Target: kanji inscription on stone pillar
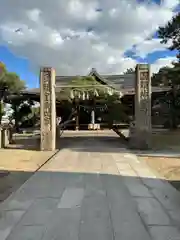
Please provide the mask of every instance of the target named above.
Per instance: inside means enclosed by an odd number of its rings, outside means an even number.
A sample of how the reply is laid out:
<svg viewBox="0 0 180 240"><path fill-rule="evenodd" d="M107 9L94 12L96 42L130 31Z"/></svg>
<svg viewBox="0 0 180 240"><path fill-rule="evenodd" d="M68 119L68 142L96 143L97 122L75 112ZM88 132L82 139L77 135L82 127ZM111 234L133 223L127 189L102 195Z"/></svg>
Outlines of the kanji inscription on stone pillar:
<svg viewBox="0 0 180 240"><path fill-rule="evenodd" d="M135 107L136 105L135 111L136 127L142 130L151 131L151 84L150 69L149 65L145 64L139 64L138 66L137 64L136 75L136 81L135 92L136 96Z"/></svg>
<svg viewBox="0 0 180 240"><path fill-rule="evenodd" d="M134 136L132 136L131 142L134 147L141 149L150 148L151 142L151 83L150 70L150 66L147 64L138 64L136 68L135 90L135 123Z"/></svg>
<svg viewBox="0 0 180 240"><path fill-rule="evenodd" d="M41 68L40 73L40 104L41 124L41 134L40 149L43 151L51 151L55 150L56 146L56 105L55 84L55 71L53 68L45 67L46 68Z"/></svg>

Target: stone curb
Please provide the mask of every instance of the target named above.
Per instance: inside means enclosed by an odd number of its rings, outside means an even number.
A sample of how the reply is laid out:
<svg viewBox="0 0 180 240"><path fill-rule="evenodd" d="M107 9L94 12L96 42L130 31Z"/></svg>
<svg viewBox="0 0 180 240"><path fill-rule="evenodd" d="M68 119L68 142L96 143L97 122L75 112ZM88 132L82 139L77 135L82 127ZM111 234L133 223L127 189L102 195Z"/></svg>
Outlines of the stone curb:
<svg viewBox="0 0 180 240"><path fill-rule="evenodd" d="M180 153L175 153L171 152L167 153L169 152L165 153L167 152L153 152L155 153L150 152L146 151L148 152L134 151L134 155L135 154L139 156L150 157L164 157L169 158L167 157L172 158L180 158Z"/></svg>

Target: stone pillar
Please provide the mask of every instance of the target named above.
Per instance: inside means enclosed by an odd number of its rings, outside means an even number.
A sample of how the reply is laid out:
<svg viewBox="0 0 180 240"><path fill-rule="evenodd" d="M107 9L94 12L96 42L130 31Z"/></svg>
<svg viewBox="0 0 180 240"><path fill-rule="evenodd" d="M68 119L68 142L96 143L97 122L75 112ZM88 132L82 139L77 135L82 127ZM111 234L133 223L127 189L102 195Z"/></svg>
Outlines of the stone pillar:
<svg viewBox="0 0 180 240"><path fill-rule="evenodd" d="M150 70L150 66L146 64L138 64L136 68L135 90L135 124L134 129L132 134L131 132L130 143L131 147L138 149L147 149L151 147L151 81Z"/></svg>
<svg viewBox="0 0 180 240"><path fill-rule="evenodd" d="M6 148L9 144L9 136L8 129L4 128L2 131L2 136L1 140L2 138L2 142L1 145L2 143L2 148Z"/></svg>
<svg viewBox="0 0 180 240"><path fill-rule="evenodd" d="M40 69L40 106L41 126L41 134L40 149L43 151L54 151L56 148L56 105L55 84L55 70L51 68L47 67Z"/></svg>

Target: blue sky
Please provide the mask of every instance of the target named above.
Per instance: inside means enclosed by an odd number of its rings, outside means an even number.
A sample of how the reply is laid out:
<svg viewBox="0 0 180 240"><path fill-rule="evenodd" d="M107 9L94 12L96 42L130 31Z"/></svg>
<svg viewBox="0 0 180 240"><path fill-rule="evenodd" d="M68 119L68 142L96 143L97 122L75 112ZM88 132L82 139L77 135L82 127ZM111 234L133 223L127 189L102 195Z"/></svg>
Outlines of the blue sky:
<svg viewBox="0 0 180 240"><path fill-rule="evenodd" d="M124 55L127 57L131 57L131 58L136 60L139 63L145 62L149 64L153 64L155 62L159 59L161 58L172 57L176 56L177 52L175 51L169 51L168 49L164 51L157 51L147 54L145 58L140 58L142 57L136 56L134 55L133 51L129 50L130 51L126 51Z"/></svg>
<svg viewBox="0 0 180 240"><path fill-rule="evenodd" d="M34 51L35 52L34 56L32 57L27 58L23 58L12 52L11 51L9 45L8 46L9 39L7 40L1 41L0 50L0 61L4 62L6 65L8 70L14 72L15 72L19 75L21 79L26 81L28 87L31 88L38 87L39 85L39 77L32 69L32 63L34 63L33 57L35 58L39 55L35 55L37 51L37 54L42 55L44 50L43 49L41 53L38 52L39 48L38 49L39 39L36 39L37 43L36 44L37 48L30 48L34 50L27 50L30 49L28 46L33 47L35 46L35 44L29 45L32 43L28 43L25 52L24 56L32 56L32 51ZM53 64L57 66L61 64L62 68L64 65L63 59L67 60L66 66L64 66L68 69L65 71L69 74L71 64L73 65L73 69L81 68L82 64L86 63L87 57L91 55L91 53L87 51L87 45L81 46L81 45L76 47L76 43L73 44L75 45L70 46L70 50L68 53L68 47L65 52L63 49L62 53L64 54L64 58L63 58L63 54L61 57L61 52L56 51L56 55L52 55L54 54L54 50L49 48L44 58L45 59L50 58L55 61L54 59L57 59L56 62L52 62L52 66ZM162 48L160 52L156 49L155 51L151 51L144 56L146 57L143 58L134 53L133 48L128 51L124 51L124 57L128 57L131 58L135 63L135 61L140 62L148 62L149 64L153 64L157 62L158 60L163 58L172 57L176 55L176 52L171 52L167 50L162 51ZM112 48L108 48L110 49L106 49L107 54L110 54L108 55L102 54L102 58L100 58L98 54L97 56L98 62L97 66L99 66L97 70L102 68L102 71L104 71L103 67L109 68L106 66L107 62L103 61L106 57L108 61L108 56L111 57L112 62L117 60L116 65L114 63L114 70L118 69L119 72L119 64L123 65L125 63L121 63L117 57L117 55ZM113 32L114 36L114 39L113 39L109 38L108 41L112 44L114 44L114 40L115 39L122 36L121 33L122 32L124 31L126 35L126 30L122 29L118 29L120 35L116 35L117 31ZM92 53L92 60L90 57L89 63L87 60L87 65L85 65L85 67L93 65L94 57ZM78 62L76 66L76 61L72 60L73 56L74 56L78 55L77 59L80 59L79 65L78 66ZM65 24L70 23L69 28L76 26L74 24L75 19L73 19L71 23L65 21ZM120 44L120 48L124 48L124 43L126 40L127 42L127 38L124 34L124 42L122 41ZM42 29L42 33L44 32L43 27L46 32L48 30L44 28L42 25L38 30L40 35L41 29ZM84 50L84 53L85 59L81 58L81 55L78 53ZM117 23L119 23L119 21L123 21L124 20L122 19L127 17L123 15L121 20L121 15L119 20L117 17ZM15 40L15 43L17 39L16 39L13 34L10 39L10 42ZM17 21L19 21L18 15L20 15L20 13L16 13L14 12L16 16L15 15L15 20L17 17ZM102 29L100 23L97 22L97 29ZM149 17L153 14L153 10L152 8L149 12ZM138 33L138 24L142 24L137 22L137 26L135 23L134 27L137 27L137 35ZM4 17L4 23L8 16L8 12ZM27 38L25 35L24 42L22 42L22 47L25 41L25 44L27 39ZM180 4L176 9L175 11L179 11L180 9ZM133 12L134 16L134 21L138 20L136 16ZM146 1L144 0L136 0L140 3ZM157 3L161 2L159 0L151 0ZM9 19L11 19L12 15L11 11L9 14ZM156 32L155 34L154 32L153 38L157 38ZM21 20L23 21L17 24L24 24L24 19ZM41 64L44 60L42 59L38 59ZM98 9L102 9L102 11L97 10L99 11L97 12L103 12L103 7L102 8L98 8ZM86 29L89 29L91 25L87 25ZM76 48L77 48L79 47L79 52L77 52L76 53ZM24 9L22 6L22 12L24 15ZM34 2L34 6L35 6L36 2L37 1L31 0ZM38 15L37 10L35 16L38 17ZM36 12L31 12L31 16L32 18L32 13L34 14ZM79 21L77 17L77 24L79 24ZM46 41L43 46L46 47ZM39 2L43 1L41 0L36 0ZM1 18L0 20L0 28L1 26ZM58 0L53 1L58 3ZM46 12L46 9L43 9L44 12ZM57 16L59 15L58 11L57 13L56 12ZM82 18L82 23L84 23L84 21ZM111 29L109 29L110 33L111 35ZM7 37L11 36L10 35L9 36L7 32ZM67 19L69 19L69 16L67 16ZM148 25L150 23L146 23L148 27ZM53 15L51 17L53 20ZM1 31L0 33L0 38L1 36ZM78 31L76 36L78 36ZM136 32L134 36L136 37ZM128 65L123 67L126 67L130 65ZM48 23L51 24L51 21ZM88 40L87 39L87 43L88 45ZM49 63L48 61L48 65L50 66ZM85 9L87 9L86 7L85 5ZM53 30L52 28L52 32L53 34ZM42 42L43 42L43 38L42 38ZM36 7L33 8L36 9ZM118 8L121 9L121 7ZM158 18L157 21L159 21ZM107 27L109 27L108 24ZM76 42L76 40L73 41ZM16 1L18 0L13 0ZM36 31L36 26L35 29ZM104 35L100 36L101 37Z"/></svg>
<svg viewBox="0 0 180 240"><path fill-rule="evenodd" d="M28 87L31 88L39 86L39 82L38 75L35 74L31 71L30 66L31 65L29 60L16 56L6 47L4 46L0 46L0 61L4 62L8 70L8 71L15 72L19 75L21 79L26 81Z"/></svg>
<svg viewBox="0 0 180 240"><path fill-rule="evenodd" d="M14 55L8 48L4 46L0 46L0 61L4 62L6 65L8 70L14 72L15 72L19 75L21 79L26 81L28 87L31 88L37 87L39 86L39 82L38 73L37 75L31 71L31 64L29 60ZM164 51L157 51L149 54L143 59L139 57L134 57L132 52L131 51L127 51L125 54L125 56L127 56L137 60L139 62L148 62L149 64L153 63L160 58L163 58L169 56L175 56L176 54L176 52L172 52L168 50Z"/></svg>

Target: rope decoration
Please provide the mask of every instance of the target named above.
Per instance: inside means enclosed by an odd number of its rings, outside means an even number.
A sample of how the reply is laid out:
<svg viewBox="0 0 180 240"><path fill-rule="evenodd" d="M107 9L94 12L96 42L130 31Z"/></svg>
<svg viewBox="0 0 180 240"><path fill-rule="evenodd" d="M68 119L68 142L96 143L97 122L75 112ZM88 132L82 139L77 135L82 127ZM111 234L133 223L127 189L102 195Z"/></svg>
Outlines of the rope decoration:
<svg viewBox="0 0 180 240"><path fill-rule="evenodd" d="M102 91L98 91L98 89L92 89L85 91L87 90L83 90L77 89L79 90L72 89L70 92L70 98L73 99L77 98L80 99L85 100L89 100L91 96L99 97L102 93ZM114 89L110 88L105 88L103 92L109 95L110 96L112 96L114 94L118 94L120 99L123 95L122 92L116 91Z"/></svg>

